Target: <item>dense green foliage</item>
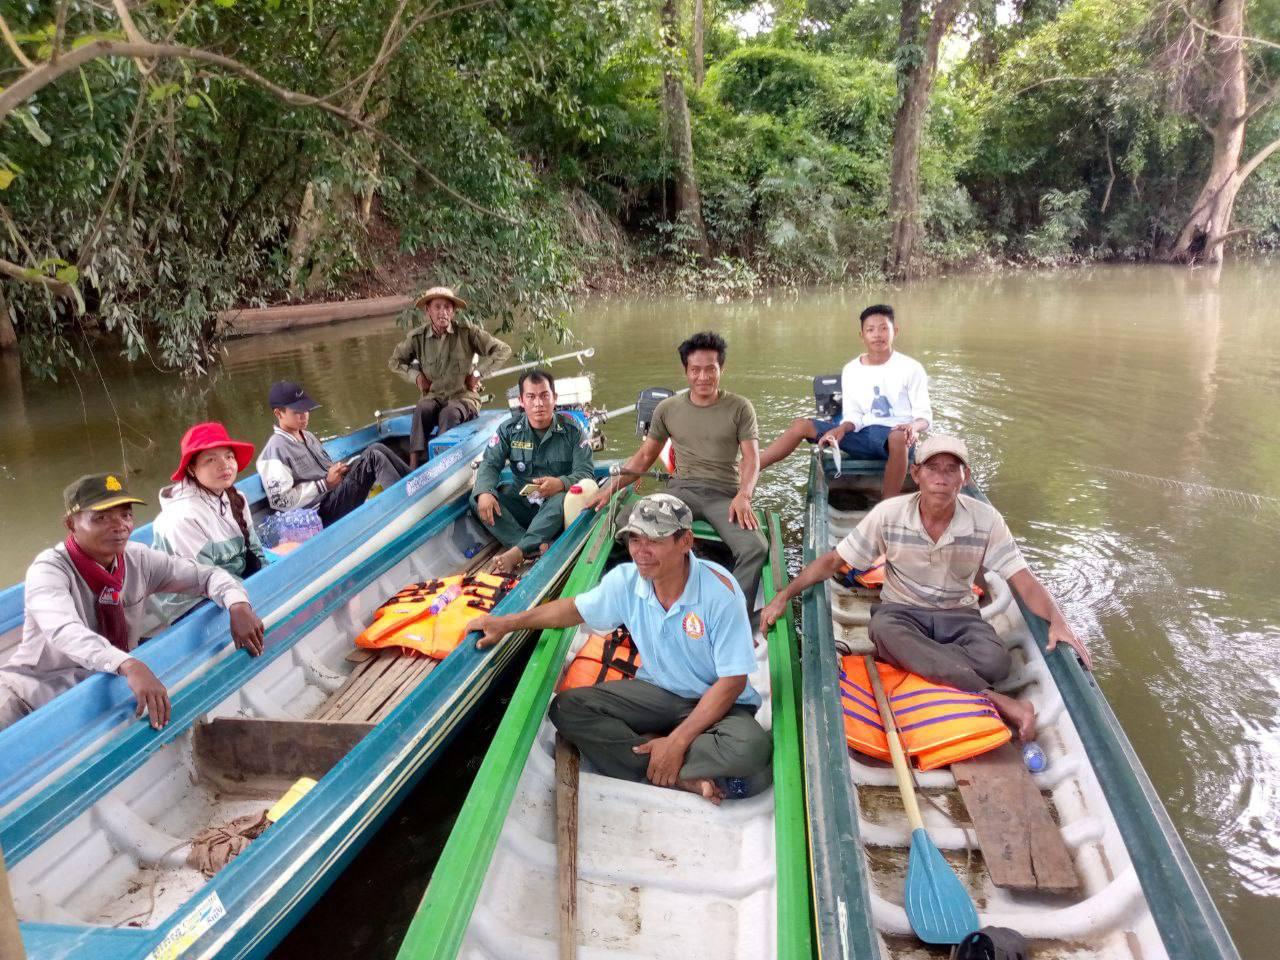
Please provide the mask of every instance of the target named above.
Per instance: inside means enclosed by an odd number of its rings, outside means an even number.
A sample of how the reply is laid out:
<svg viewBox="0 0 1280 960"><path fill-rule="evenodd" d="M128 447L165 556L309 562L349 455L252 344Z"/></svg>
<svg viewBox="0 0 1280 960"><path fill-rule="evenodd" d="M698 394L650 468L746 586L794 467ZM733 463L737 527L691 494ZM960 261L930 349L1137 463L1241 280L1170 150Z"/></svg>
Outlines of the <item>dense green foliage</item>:
<svg viewBox="0 0 1280 960"><path fill-rule="evenodd" d="M778 4L768 30L749 37L732 22L750 3L706 0L706 84L687 82L699 185L713 260L700 261L671 212L673 167L664 133L661 98L663 59L654 0L485 0L435 4L406 0L399 24L426 16L363 87L401 0L194 0L132 4L142 34L231 56L283 88L322 97L361 118L363 129L314 106L290 105L263 87L216 65L180 60L96 59L45 88L0 127L0 258L76 284L86 312L35 284L3 280L28 367L50 375L103 332L130 355L177 368L200 369L216 355L215 312L235 305L449 283L466 289L481 319L532 335L553 328L580 281L635 269L693 289L748 290L763 282L827 281L874 275L883 259L898 67L918 52L897 47L899 3L894 0L815 0ZM1009 9L974 0L947 44L930 104L921 160L926 259L933 269L1007 261L1054 263L1093 257L1148 258L1176 233L1204 176L1212 145L1186 105L1170 94L1161 72L1156 0L1028 0ZM1257 245L1280 241L1280 174L1275 162L1262 165L1241 193L1236 217ZM58 3L34 1L7 19L31 61L48 60ZM70 0L62 43L122 30L109 5ZM1280 114L1265 106L1249 125L1249 151L1280 135ZM1280 25L1280 1L1255 0L1250 28L1270 36ZM12 57L0 61L0 87L23 72Z"/></svg>

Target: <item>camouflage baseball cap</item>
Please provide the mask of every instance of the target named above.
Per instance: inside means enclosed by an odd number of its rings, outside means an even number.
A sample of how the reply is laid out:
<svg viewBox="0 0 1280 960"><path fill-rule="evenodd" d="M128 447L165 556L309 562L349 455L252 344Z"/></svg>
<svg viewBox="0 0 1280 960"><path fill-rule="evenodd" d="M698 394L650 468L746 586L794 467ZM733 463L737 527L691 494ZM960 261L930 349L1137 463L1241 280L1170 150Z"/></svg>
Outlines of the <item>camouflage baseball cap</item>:
<svg viewBox="0 0 1280 960"><path fill-rule="evenodd" d="M634 504L625 522L618 530L619 537L629 533L654 538L670 536L682 530L692 530L693 520L692 511L683 501L673 495L660 493L644 497Z"/></svg>

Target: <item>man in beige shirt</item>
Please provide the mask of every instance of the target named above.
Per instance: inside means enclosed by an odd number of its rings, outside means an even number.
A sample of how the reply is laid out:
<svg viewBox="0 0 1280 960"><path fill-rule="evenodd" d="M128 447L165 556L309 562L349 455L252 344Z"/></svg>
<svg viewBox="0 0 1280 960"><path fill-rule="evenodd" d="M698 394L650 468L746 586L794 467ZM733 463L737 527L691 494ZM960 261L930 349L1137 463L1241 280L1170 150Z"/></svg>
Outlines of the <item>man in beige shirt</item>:
<svg viewBox="0 0 1280 960"><path fill-rule="evenodd" d="M965 443L954 436L934 435L920 445L911 474L920 492L880 501L836 547L810 564L763 611L760 624L764 630L786 614L788 601L816 583L836 575L843 564L867 570L882 553L885 558L885 582L868 630L880 660L935 682L986 695L1024 741L1035 738L1035 707L993 690L994 685L1007 678L1011 665L1010 656L995 631L980 615L972 585L984 567L1004 577L1032 611L1049 622L1048 651L1062 641L1075 650L1086 668L1092 667L1088 650L1069 627L1055 601L1027 566L1001 515L991 505L959 493L968 480L969 461Z"/></svg>
<svg viewBox="0 0 1280 960"><path fill-rule="evenodd" d="M677 348L689 383L689 394L672 396L657 404L647 436L635 454L621 467L621 476L605 484L590 505L603 506L618 486L624 486L653 465L667 440L671 441L675 456L675 476L666 491L688 504L695 517L709 522L735 557L733 573L745 596L749 612L753 610L760 576L768 548L751 503L759 472L758 426L754 409L747 399L720 389L719 385L727 348L724 339L714 332L696 333Z"/></svg>
<svg viewBox="0 0 1280 960"><path fill-rule="evenodd" d="M447 287L434 287L424 292L414 304L426 314L428 322L410 332L395 349L388 362L389 369L417 387L420 395L411 423L409 468L416 468L426 457L427 444L433 430L438 427L441 434L478 416L482 378L502 366L513 355L510 346L475 325L455 321L455 311L466 307L466 302Z"/></svg>

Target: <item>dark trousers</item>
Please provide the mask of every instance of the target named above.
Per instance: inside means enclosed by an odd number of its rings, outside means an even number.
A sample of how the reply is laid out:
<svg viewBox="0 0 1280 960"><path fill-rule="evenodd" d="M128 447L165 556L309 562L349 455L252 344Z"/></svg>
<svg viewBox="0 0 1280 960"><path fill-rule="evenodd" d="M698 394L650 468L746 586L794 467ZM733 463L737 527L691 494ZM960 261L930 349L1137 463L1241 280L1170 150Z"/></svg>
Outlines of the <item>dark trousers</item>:
<svg viewBox="0 0 1280 960"><path fill-rule="evenodd" d="M376 482L386 489L409 473L409 467L392 451L381 443L373 443L352 463L339 486L325 493L316 506L325 528L363 503Z"/></svg>
<svg viewBox="0 0 1280 960"><path fill-rule="evenodd" d="M506 547L519 546L527 557L537 554L541 545L552 543L564 528L564 493L553 495L538 506L519 494L516 486L504 484L493 491L501 512L490 529L496 538ZM471 499L473 510L479 496L474 494Z"/></svg>
<svg viewBox="0 0 1280 960"><path fill-rule="evenodd" d="M472 405L461 400L445 401L439 398L425 397L419 400L411 417L410 452L421 454L426 452L428 441L437 425L441 434L460 424L475 418L478 412Z"/></svg>
<svg viewBox="0 0 1280 960"><path fill-rule="evenodd" d="M876 645L877 659L930 680L972 692L986 690L1007 677L1011 668L1010 655L993 628L984 620L976 608L948 609L921 608L885 602L874 611L869 626L869 636Z"/></svg>
<svg viewBox="0 0 1280 960"><path fill-rule="evenodd" d="M550 718L558 730L604 775L622 779L645 782L650 757L632 752L632 748L655 736L666 736L693 711L699 700L683 698L645 680L617 680L591 686L569 689L557 695L550 706ZM678 776L682 779L740 777L747 780L750 793L762 789L770 783L771 737L754 719L755 709L736 703L726 715L693 741Z"/></svg>
<svg viewBox="0 0 1280 960"><path fill-rule="evenodd" d="M732 553L734 560L733 576L742 588L749 613L753 612L762 569L768 553L767 541L761 531L744 529L729 519L729 506L735 494L707 484L676 479L668 484L667 492L677 497L689 506L695 519L702 519L709 523Z"/></svg>

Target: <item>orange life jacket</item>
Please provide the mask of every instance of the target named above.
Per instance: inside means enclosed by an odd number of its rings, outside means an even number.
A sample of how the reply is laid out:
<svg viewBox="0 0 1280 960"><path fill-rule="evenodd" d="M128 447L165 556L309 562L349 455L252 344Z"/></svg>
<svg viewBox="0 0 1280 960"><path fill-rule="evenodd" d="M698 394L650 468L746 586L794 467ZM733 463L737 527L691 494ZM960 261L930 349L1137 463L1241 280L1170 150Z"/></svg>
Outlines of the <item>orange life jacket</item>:
<svg viewBox="0 0 1280 960"><path fill-rule="evenodd" d="M1012 734L986 696L935 683L883 663L877 664L904 750L922 771L938 768L993 750L1011 739ZM862 656L847 656L842 659L840 679L841 698L847 742L854 750L885 761L890 760L887 740Z"/></svg>
<svg viewBox="0 0 1280 960"><path fill-rule="evenodd" d="M833 579L845 586L851 588L856 585L871 590L881 589L885 581L885 574L886 558L885 554L879 554L867 570L856 570L846 563L841 563ZM985 592L975 583L972 588L974 594L981 599Z"/></svg>
<svg viewBox="0 0 1280 960"><path fill-rule="evenodd" d="M640 665L640 658L626 627L619 627L606 637L593 633L566 671L558 691L615 680L634 679Z"/></svg>
<svg viewBox="0 0 1280 960"><path fill-rule="evenodd" d="M373 649L394 646L415 650L435 659L444 659L464 638L467 623L476 616L490 611L519 579L489 574L450 577L411 584L398 592L375 611L373 623L355 639L356 646Z"/></svg>

